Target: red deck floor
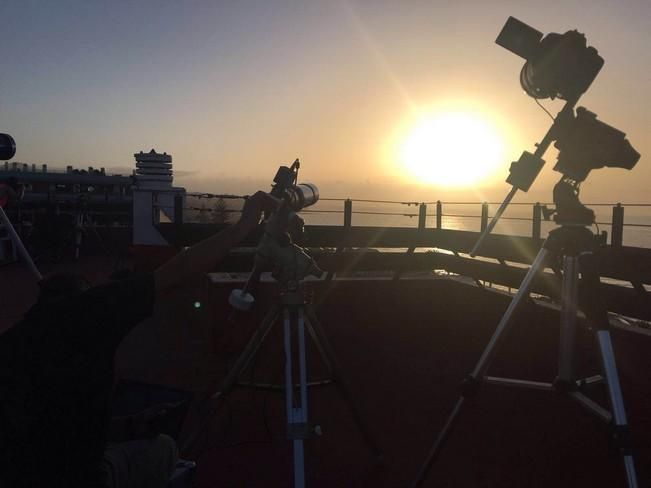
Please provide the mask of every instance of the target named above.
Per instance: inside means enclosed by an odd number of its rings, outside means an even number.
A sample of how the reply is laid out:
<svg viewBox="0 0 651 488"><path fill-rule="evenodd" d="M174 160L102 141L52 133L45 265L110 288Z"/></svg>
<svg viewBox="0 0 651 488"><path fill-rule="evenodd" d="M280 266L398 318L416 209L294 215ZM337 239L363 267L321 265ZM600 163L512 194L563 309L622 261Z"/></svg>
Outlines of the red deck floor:
<svg viewBox="0 0 651 488"><path fill-rule="evenodd" d="M321 426L322 435L306 441L308 487L408 487L456 398L457 383L473 368L508 302L508 298L448 280L337 282L329 288L313 286L321 321L332 343L364 418L378 439L384 462L375 464L356 429L346 405L333 386L313 388L310 397L310 421ZM608 449L607 427L565 397L543 392L508 389L487 385L473 404L464 410L458 425L424 487L542 487L625 486L620 458ZM201 391L219 383L227 367L236 358L270 303L273 289L266 290L255 311L228 323L227 288L202 282L189 285L160 304L154 318L143 324L126 339L119 353L119 370L126 377ZM198 458L199 487L291 486L291 447L284 435L284 406L282 393L238 389L230 395L214 420L209 448ZM634 432L640 486L649 486L651 455L651 354L651 336L614 330L613 335L626 406ZM556 313L531 306L523 312L519 325L509 335L491 369L491 373L546 381L554 378L558 331ZM2 327L10 325L29 305L35 290L27 274L15 266L1 268ZM249 376L261 381L282 382L283 360L281 330L278 326L267 340ZM591 333L579 333L579 369L586 374L599 372ZM95 260L69 265L89 272L94 282L102 282L110 268L110 261ZM311 376L320 376L324 369L311 349Z"/></svg>

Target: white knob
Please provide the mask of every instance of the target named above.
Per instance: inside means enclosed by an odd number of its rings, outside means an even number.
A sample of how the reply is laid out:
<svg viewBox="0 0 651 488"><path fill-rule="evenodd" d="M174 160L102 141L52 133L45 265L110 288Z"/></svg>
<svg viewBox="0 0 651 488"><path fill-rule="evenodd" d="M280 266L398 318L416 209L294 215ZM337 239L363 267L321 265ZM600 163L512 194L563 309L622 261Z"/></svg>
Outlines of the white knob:
<svg viewBox="0 0 651 488"><path fill-rule="evenodd" d="M240 311L248 311L252 308L255 301L253 296L251 294L240 289L233 289L229 297L229 302L232 307Z"/></svg>

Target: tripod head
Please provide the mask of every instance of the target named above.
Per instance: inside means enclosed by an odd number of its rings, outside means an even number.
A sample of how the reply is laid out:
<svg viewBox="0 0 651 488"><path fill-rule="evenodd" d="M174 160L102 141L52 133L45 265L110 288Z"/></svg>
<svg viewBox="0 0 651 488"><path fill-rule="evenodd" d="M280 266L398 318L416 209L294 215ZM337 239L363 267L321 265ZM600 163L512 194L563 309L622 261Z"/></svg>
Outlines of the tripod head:
<svg viewBox="0 0 651 488"><path fill-rule="evenodd" d="M298 172L300 164L298 159L289 167L281 166L276 175L270 194L279 199L279 206L265 218L263 235L256 249L253 271L243 289L236 289L231 292L229 302L236 310L247 311L253 306L254 299L250 291L259 281L262 271L271 267L273 277L280 285L283 292L297 291L302 281L308 276L320 277L323 273L314 260L299 244L304 241L304 220L296 213L306 207L312 205L318 201L319 196L317 186L308 183L297 184Z"/></svg>
<svg viewBox="0 0 651 488"><path fill-rule="evenodd" d="M598 120L595 114L580 106L576 111L576 116L564 118L559 124L556 138L555 147L559 150L557 162L553 169L563 175L554 188L553 199L556 207L554 221L562 225L592 225L594 221L594 213L580 202L578 197L580 184L585 181L591 170L605 167L617 167L629 170L635 166L640 157L639 153L633 148L623 132Z"/></svg>
<svg viewBox="0 0 651 488"><path fill-rule="evenodd" d="M624 133L598 120L595 114L582 107L574 108L580 97L588 88L603 65L603 60L594 48L587 47L585 37L574 30L561 35L552 33L543 39L541 33L514 18L510 17L497 39L497 43L527 60L521 74L521 83L527 94L533 98L559 98L567 101L542 140L537 144L534 154L524 151L520 159L511 164L506 182L513 186L469 254L474 257L518 190L527 192L544 166L544 154L553 141L560 152L554 169L564 175L554 190L554 202L556 206L556 223L565 224L591 225L594 221L594 213L582 205L578 199L579 186L591 170L606 166L633 169L640 156L626 139Z"/></svg>

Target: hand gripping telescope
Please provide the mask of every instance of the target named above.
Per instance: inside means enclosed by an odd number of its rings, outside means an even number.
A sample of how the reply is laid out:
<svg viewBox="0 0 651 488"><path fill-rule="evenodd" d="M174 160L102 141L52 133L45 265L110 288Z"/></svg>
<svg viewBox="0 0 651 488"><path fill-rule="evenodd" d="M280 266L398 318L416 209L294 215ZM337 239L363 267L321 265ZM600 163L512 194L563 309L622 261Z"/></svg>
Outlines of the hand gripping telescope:
<svg viewBox="0 0 651 488"><path fill-rule="evenodd" d="M254 260L254 268L243 289L233 289L228 301L236 310L247 311L251 309L255 300L250 292L258 282L263 269L272 266L272 277L280 283L284 290L295 291L302 280L309 275L320 277L323 273L313 259L295 242L301 242L304 230L304 222L297 212L316 203L319 198L318 188L312 183L297 184L300 163L298 159L289 167L282 166L278 169L270 194L278 199L280 203L277 209L265 218L264 233L258 245Z"/></svg>

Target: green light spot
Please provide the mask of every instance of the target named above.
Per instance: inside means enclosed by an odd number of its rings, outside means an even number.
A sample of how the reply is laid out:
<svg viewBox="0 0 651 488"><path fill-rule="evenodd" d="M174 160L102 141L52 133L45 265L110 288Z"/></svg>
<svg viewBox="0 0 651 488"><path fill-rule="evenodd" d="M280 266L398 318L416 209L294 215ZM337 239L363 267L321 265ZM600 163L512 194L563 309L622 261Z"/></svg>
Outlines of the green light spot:
<svg viewBox="0 0 651 488"><path fill-rule="evenodd" d="M195 309L197 309L201 308L201 302L197 301L195 301L193 305Z"/></svg>

